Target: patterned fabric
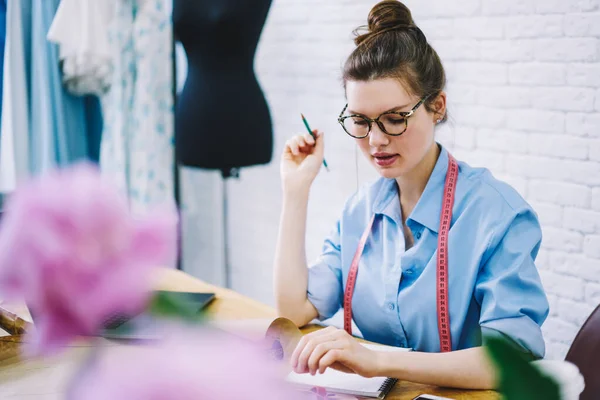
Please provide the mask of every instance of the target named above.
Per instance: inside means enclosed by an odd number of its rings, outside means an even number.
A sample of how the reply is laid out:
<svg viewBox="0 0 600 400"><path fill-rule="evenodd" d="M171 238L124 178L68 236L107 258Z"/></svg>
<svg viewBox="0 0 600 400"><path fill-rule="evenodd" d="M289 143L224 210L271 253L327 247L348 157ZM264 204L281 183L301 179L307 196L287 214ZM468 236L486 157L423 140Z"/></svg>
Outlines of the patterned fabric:
<svg viewBox="0 0 600 400"><path fill-rule="evenodd" d="M166 203L173 204L173 139L172 50L171 18L163 0L117 0L116 14L110 29L109 39L115 55L114 62L115 73L110 91L103 98L104 124L101 147L101 168L129 198L132 212L143 212L153 206Z"/></svg>

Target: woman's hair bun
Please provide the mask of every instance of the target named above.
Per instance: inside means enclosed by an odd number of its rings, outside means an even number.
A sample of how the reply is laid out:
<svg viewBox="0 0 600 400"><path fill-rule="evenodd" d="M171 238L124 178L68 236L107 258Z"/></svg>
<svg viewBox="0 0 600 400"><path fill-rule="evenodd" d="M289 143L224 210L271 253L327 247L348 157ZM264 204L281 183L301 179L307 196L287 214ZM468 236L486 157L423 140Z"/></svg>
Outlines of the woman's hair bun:
<svg viewBox="0 0 600 400"><path fill-rule="evenodd" d="M371 10L368 17L368 25L362 29L367 29L367 33L359 34L355 31L357 35L354 41L357 46L366 40L388 31L395 30L407 30L412 28L416 28L411 12L408 7L401 2L396 0L385 0L376 4Z"/></svg>

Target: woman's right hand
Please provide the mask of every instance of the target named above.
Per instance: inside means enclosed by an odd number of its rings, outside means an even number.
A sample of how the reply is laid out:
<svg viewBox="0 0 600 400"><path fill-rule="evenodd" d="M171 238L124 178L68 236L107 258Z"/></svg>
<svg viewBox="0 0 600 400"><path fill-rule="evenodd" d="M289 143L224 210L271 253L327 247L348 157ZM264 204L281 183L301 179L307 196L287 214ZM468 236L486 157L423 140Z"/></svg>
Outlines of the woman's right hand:
<svg viewBox="0 0 600 400"><path fill-rule="evenodd" d="M316 137L315 140L310 134L298 135L293 137L287 141L281 159L280 170L282 182L285 191L308 191L320 169L324 158L324 142L323 133L317 130L312 130Z"/></svg>

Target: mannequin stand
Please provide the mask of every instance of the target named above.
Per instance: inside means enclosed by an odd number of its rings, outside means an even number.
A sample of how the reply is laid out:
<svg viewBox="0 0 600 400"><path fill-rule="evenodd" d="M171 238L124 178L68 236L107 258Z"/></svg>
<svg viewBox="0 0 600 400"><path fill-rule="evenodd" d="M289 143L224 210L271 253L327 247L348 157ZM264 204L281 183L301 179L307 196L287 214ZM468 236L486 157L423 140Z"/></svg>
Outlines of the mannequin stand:
<svg viewBox="0 0 600 400"><path fill-rule="evenodd" d="M235 168L222 170L222 212L223 234L223 259L225 279L225 287L231 289L232 287L232 280L231 276L232 274L229 253L229 240L228 217L228 197L227 178L239 178L239 169Z"/></svg>

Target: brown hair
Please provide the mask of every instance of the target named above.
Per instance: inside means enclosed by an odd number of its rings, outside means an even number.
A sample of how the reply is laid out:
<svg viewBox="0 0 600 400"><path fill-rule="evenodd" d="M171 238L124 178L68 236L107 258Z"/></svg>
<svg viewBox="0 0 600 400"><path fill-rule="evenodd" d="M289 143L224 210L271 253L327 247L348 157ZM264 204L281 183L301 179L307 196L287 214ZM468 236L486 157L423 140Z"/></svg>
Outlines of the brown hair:
<svg viewBox="0 0 600 400"><path fill-rule="evenodd" d="M368 26L358 28L353 32L357 35L354 41L357 46L345 62L343 73L344 84L347 80L356 81L367 81L376 79L393 77L399 79L405 87L411 94L421 97L430 96L424 104L428 112L436 112L431 106L436 97L445 88L446 78L444 68L438 55L428 42L423 32L415 24L410 11L402 2L394 0L384 0L375 5L371 10L368 17ZM447 121L447 113L441 117L443 121ZM359 34L361 29L367 29L367 33Z"/></svg>

